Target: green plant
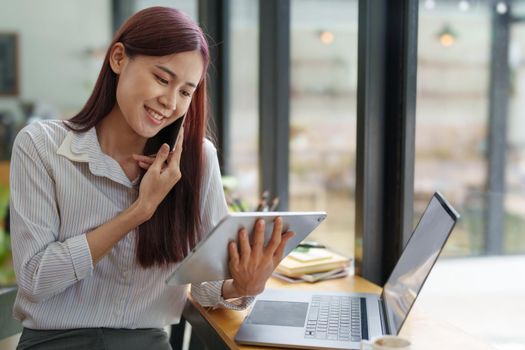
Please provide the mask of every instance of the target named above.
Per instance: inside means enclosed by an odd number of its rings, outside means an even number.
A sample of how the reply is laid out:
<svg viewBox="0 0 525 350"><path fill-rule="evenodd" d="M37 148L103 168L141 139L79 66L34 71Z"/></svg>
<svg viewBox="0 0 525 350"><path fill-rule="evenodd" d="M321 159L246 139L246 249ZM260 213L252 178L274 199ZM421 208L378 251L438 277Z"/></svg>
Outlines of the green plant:
<svg viewBox="0 0 525 350"><path fill-rule="evenodd" d="M10 239L8 234L0 224L0 285L11 285L15 283L15 275L12 264L12 257L11 252ZM5 222L6 218L7 210L9 203L9 189L0 185L0 223Z"/></svg>
<svg viewBox="0 0 525 350"><path fill-rule="evenodd" d="M0 186L0 221L4 220L6 216L9 203L9 188L4 186Z"/></svg>
<svg viewBox="0 0 525 350"><path fill-rule="evenodd" d="M9 237L3 228L0 228L0 286L5 285L11 285L15 283L15 274L12 265L10 242Z"/></svg>

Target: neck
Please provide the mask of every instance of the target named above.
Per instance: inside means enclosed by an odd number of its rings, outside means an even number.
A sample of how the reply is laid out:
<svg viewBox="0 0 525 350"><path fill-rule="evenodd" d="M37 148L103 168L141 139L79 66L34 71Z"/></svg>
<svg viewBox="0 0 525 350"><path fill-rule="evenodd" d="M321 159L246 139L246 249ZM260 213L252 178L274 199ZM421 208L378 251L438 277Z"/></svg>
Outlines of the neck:
<svg viewBox="0 0 525 350"><path fill-rule="evenodd" d="M130 158L132 154L142 154L147 139L137 134L128 124L125 120L120 110L116 104L109 114L96 125L97 135L101 149L104 153L117 160L124 160Z"/></svg>

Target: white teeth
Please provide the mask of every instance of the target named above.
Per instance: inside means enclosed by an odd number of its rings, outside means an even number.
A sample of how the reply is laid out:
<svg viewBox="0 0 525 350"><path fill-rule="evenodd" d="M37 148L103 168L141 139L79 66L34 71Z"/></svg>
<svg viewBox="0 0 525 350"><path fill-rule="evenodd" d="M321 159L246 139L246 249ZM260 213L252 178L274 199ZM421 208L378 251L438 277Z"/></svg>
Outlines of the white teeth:
<svg viewBox="0 0 525 350"><path fill-rule="evenodd" d="M149 113L157 120L160 121L165 118L161 115L157 113L153 110L149 108L148 109Z"/></svg>

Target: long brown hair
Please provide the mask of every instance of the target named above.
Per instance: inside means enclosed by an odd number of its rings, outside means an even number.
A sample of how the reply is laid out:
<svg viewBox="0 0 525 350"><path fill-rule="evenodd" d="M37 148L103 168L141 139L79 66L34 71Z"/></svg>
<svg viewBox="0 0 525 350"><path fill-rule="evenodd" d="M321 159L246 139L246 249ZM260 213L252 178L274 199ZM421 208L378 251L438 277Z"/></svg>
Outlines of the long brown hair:
<svg viewBox="0 0 525 350"><path fill-rule="evenodd" d="M201 52L204 63L203 75L193 95L186 117L183 151L180 164L182 177L160 204L152 218L139 226L137 245L137 259L142 267L160 266L175 262L181 261L197 243L201 226L200 213L201 186L204 160L203 141L207 128L207 109L206 80L209 57L208 45L201 29L188 17L176 9L165 7L151 7L138 12L127 20L116 33L110 45L93 91L83 109L66 124L71 129L78 132L84 132L93 127L110 113L116 102L117 75L110 69L109 58L111 48L117 41L124 45L126 54L131 58L137 55L162 56L178 53L197 50ZM174 122L146 142L144 154L154 154L163 143L174 144L175 137Z"/></svg>

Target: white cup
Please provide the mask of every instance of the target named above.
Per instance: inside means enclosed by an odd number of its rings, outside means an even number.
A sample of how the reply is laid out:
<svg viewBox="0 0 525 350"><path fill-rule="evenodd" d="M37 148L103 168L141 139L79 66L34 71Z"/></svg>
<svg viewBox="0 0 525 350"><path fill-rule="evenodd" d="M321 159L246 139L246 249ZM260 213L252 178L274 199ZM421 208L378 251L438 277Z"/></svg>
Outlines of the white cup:
<svg viewBox="0 0 525 350"><path fill-rule="evenodd" d="M361 350L410 350L411 346L411 342L408 340L398 336L390 335L383 336L377 337L369 341L363 340L361 344Z"/></svg>

